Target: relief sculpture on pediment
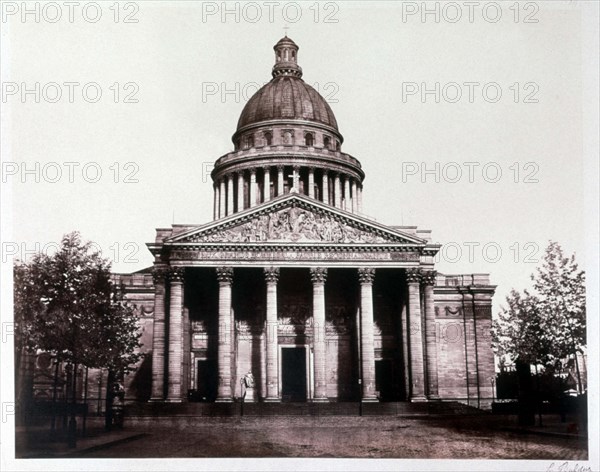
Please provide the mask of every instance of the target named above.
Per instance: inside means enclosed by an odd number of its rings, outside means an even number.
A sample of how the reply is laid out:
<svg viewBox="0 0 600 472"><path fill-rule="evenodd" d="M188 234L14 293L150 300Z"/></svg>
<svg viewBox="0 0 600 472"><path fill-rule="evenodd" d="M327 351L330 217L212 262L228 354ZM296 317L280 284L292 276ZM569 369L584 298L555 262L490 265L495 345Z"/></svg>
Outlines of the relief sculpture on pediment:
<svg viewBox="0 0 600 472"><path fill-rule="evenodd" d="M199 234L191 238L195 242L251 242L290 241L297 242L308 241L342 243L382 243L387 241L384 237L340 222L329 216L318 214L296 207L292 207L269 214L265 214L237 226L231 228L215 231L211 233Z"/></svg>

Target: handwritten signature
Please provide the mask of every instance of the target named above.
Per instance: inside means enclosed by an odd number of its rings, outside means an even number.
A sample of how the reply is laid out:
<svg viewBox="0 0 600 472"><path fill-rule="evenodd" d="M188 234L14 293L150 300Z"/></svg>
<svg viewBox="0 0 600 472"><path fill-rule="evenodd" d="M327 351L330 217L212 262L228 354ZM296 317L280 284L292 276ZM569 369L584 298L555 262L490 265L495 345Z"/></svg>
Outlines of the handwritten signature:
<svg viewBox="0 0 600 472"><path fill-rule="evenodd" d="M567 461L560 463L551 463L548 468L546 472L590 472L592 471L591 467L581 465L577 463L571 464Z"/></svg>

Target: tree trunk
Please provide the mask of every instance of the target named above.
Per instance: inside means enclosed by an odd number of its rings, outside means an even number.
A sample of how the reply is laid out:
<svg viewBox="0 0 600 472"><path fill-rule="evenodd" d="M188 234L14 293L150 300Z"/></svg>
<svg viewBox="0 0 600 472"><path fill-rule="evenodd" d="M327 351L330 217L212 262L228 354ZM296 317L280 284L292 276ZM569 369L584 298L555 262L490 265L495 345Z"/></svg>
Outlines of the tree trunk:
<svg viewBox="0 0 600 472"><path fill-rule="evenodd" d="M70 416L67 435L68 439L68 447L75 448L77 439L76 437L77 429L76 414L77 400L76 395L77 389L76 385L77 369L77 364L73 364L72 383L72 398Z"/></svg>
<svg viewBox="0 0 600 472"><path fill-rule="evenodd" d="M55 368L53 384L52 409L51 431L53 434L56 430L56 411L57 389L59 363L58 359L54 359L56 363Z"/></svg>
<svg viewBox="0 0 600 472"><path fill-rule="evenodd" d="M84 407L83 413L82 434L85 438L86 432L87 415L88 409L87 405L88 395L88 375L89 371L87 365L85 368L84 392L83 409Z"/></svg>
<svg viewBox="0 0 600 472"><path fill-rule="evenodd" d="M112 410L113 396L111 392L112 386L115 380L115 374L113 370L109 369L108 372L106 386L106 392L105 415L105 429L109 432L112 428Z"/></svg>
<svg viewBox="0 0 600 472"><path fill-rule="evenodd" d="M519 426L533 426L535 423L535 411L534 396L532 390L532 382L530 364L521 361L517 361L516 366L518 382L519 395L518 402L518 422Z"/></svg>

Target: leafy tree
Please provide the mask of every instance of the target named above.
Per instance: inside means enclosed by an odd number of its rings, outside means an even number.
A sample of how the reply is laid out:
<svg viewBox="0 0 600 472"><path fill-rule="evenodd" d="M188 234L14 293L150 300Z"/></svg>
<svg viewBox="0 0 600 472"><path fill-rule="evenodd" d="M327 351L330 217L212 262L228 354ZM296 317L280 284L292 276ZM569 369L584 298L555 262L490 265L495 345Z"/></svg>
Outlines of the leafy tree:
<svg viewBox="0 0 600 472"><path fill-rule="evenodd" d="M542 320L543 338L552 345L551 357L548 363L558 364L560 360L574 355L580 393L583 389L576 353L583 353L586 345L586 309L585 286L585 272L580 270L574 256L566 257L558 243L551 241L545 252L543 263L532 277L534 284L534 289L539 296L539 310L543 315Z"/></svg>
<svg viewBox="0 0 600 472"><path fill-rule="evenodd" d="M513 289L506 299L507 306L501 308L498 318L494 321L492 333L493 345L498 355L507 356L513 361L536 365L542 365L551 369L558 367L562 359L575 355L579 352L583 352L586 342L585 297L585 273L579 270L574 257L565 257L559 244L551 241L546 250L542 264L531 277L533 281L533 290L530 294L526 289L522 294ZM582 391L581 377L577 368L580 391Z"/></svg>
<svg viewBox="0 0 600 472"><path fill-rule="evenodd" d="M79 233L75 232L64 236L59 250L53 255L36 254L29 263L17 263L15 267L15 325L17 349L40 350L52 353L59 362L65 362L74 366L80 365L124 372L139 359L140 335L133 309L123 301L119 288L115 287L111 279L110 262L95 251L91 242L82 242Z"/></svg>

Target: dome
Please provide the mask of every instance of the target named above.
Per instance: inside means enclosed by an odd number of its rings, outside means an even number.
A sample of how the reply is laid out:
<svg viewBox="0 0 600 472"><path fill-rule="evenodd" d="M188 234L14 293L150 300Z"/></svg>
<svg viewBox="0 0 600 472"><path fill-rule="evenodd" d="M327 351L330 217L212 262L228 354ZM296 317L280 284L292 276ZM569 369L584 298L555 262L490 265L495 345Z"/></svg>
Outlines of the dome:
<svg viewBox="0 0 600 472"><path fill-rule="evenodd" d="M320 123L338 130L337 123L332 110L327 102L315 89L304 82L300 77L281 75L275 77L252 96L244 108L239 119L237 127L238 130L249 125L270 120L306 120Z"/></svg>
<svg viewBox="0 0 600 472"><path fill-rule="evenodd" d="M297 62L299 47L287 35L275 44L275 64L272 70L273 79L254 94L244 108L238 122L237 130L263 121L280 120L302 120L316 122L330 127L338 131L336 119L329 105L317 91L302 80L302 70Z"/></svg>

